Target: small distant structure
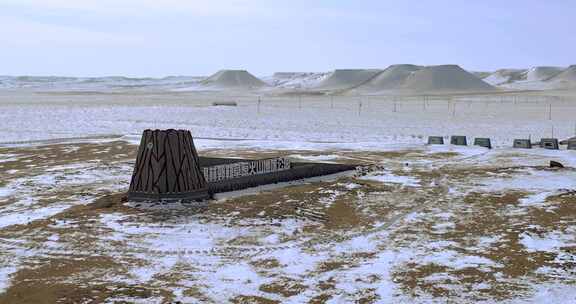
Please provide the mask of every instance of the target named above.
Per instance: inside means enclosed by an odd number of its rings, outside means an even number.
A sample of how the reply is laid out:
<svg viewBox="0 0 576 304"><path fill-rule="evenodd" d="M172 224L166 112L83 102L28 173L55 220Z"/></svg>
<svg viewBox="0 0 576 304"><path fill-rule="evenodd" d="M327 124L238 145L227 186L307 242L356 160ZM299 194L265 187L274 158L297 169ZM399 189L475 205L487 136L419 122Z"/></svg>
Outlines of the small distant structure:
<svg viewBox="0 0 576 304"><path fill-rule="evenodd" d="M453 135L450 139L450 144L455 145L463 146L467 146L467 140L466 136L460 136Z"/></svg>
<svg viewBox="0 0 576 304"><path fill-rule="evenodd" d="M475 138L474 140L474 144L475 146L479 146L484 147L490 149L492 148L491 143L491 142L490 138Z"/></svg>
<svg viewBox="0 0 576 304"><path fill-rule="evenodd" d="M562 163L555 161L550 161L549 167L552 168L564 168L564 165Z"/></svg>
<svg viewBox="0 0 576 304"><path fill-rule="evenodd" d="M513 148L519 148L530 149L532 148L532 144L530 139L514 139L513 144Z"/></svg>
<svg viewBox="0 0 576 304"><path fill-rule="evenodd" d="M444 143L444 138L441 136L429 136L428 139L428 145L443 145Z"/></svg>
<svg viewBox="0 0 576 304"><path fill-rule="evenodd" d="M576 150L576 136L574 137L573 137L563 140L558 143L561 145L567 145L567 149L570 150Z"/></svg>
<svg viewBox="0 0 576 304"><path fill-rule="evenodd" d="M233 101L217 101L212 103L212 106L237 106L237 102Z"/></svg>
<svg viewBox="0 0 576 304"><path fill-rule="evenodd" d="M545 149L558 150L559 148L559 143L558 139L554 138L542 138L540 142L540 146Z"/></svg>
<svg viewBox="0 0 576 304"><path fill-rule="evenodd" d="M567 139L565 139L559 142L560 145L569 145L567 144L571 141L576 141L576 135L575 137L571 137Z"/></svg>
<svg viewBox="0 0 576 304"><path fill-rule="evenodd" d="M185 200L201 200L209 198L208 185L201 170L199 159L190 131L169 129L167 130L145 130L142 136L128 193L128 200L135 201Z"/></svg>

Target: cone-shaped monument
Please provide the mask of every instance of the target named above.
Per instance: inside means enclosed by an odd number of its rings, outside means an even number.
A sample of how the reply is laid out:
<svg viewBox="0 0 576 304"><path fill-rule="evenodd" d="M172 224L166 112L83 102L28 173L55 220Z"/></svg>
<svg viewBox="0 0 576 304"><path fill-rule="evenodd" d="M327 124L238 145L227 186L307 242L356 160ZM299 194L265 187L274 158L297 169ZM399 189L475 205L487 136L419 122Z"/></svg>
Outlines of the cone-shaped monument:
<svg viewBox="0 0 576 304"><path fill-rule="evenodd" d="M198 155L190 131L169 129L167 130L145 130L142 136L127 198L134 201L149 200L201 200L209 197L207 184L201 170Z"/></svg>

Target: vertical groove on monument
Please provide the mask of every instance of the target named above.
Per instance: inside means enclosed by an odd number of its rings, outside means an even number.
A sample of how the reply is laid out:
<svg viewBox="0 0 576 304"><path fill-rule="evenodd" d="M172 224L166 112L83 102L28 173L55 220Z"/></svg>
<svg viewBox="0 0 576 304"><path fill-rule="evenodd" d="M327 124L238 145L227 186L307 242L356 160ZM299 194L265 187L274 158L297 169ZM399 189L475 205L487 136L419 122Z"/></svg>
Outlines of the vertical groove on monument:
<svg viewBox="0 0 576 304"><path fill-rule="evenodd" d="M209 198L207 183L201 171L198 155L190 132L186 130L170 130L145 130L142 136L128 194L128 200L159 200L163 199L184 200L197 200Z"/></svg>

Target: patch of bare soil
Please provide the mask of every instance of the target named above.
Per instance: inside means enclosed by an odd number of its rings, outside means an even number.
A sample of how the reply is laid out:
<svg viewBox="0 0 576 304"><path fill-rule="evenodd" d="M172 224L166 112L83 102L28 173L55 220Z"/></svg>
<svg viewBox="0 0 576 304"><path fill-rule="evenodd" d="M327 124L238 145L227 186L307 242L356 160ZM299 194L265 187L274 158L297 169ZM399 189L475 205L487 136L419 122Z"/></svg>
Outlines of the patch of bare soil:
<svg viewBox="0 0 576 304"><path fill-rule="evenodd" d="M253 267L267 269L272 269L277 268L281 266L280 262L277 259L273 258L264 258L266 259L262 259L254 261L250 263Z"/></svg>
<svg viewBox="0 0 576 304"><path fill-rule="evenodd" d="M307 289L307 286L304 285L295 280L290 278L282 277L270 283L261 285L258 290L268 293L279 294L285 297L289 297L297 295Z"/></svg>
<svg viewBox="0 0 576 304"><path fill-rule="evenodd" d="M110 163L127 160L134 160L137 150L137 146L128 143L124 141L113 141L115 142L97 143L67 143L51 145L46 145L19 147L0 147L0 154L16 155L11 160L0 162L0 171L16 170L19 172L12 175L16 177L23 175L28 176L37 171L39 172L50 167L63 166L71 164L100 163Z"/></svg>
<svg viewBox="0 0 576 304"><path fill-rule="evenodd" d="M116 262L113 258L105 257L65 258L53 258L36 261L37 263L23 267L14 276L12 285L0 296L0 303L80 303L100 303L110 298L123 297L134 299L145 299L153 297L162 297L169 300L170 296L163 291L147 287L146 288L136 285L129 285L122 283L113 284L102 282L101 278L105 276L113 276L119 273L118 269L122 269L122 265Z"/></svg>
<svg viewBox="0 0 576 304"><path fill-rule="evenodd" d="M277 304L282 303L279 301L270 299L258 296L251 296L239 295L241 296L237 296L232 299L231 298L231 303L238 304Z"/></svg>

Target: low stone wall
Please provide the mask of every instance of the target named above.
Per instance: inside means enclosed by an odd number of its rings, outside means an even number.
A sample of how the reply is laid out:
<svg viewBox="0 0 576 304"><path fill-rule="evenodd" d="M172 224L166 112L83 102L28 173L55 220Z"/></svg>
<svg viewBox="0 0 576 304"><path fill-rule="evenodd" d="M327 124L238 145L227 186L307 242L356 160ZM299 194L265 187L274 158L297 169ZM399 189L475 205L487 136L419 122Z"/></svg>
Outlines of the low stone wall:
<svg viewBox="0 0 576 304"><path fill-rule="evenodd" d="M296 163L292 162L290 169L282 171L253 175L218 181L208 183L208 186L210 194L233 191L275 183L292 181L307 178L333 174L341 172L355 170L355 165L332 164L318 163ZM209 164L214 165L228 164L238 162L244 162L247 160L237 159L231 159L209 158L201 157L200 160L201 165Z"/></svg>
<svg viewBox="0 0 576 304"><path fill-rule="evenodd" d="M289 170L291 169L291 163L290 159L282 157L265 159L255 160L247 160L225 164L202 167L202 171L206 181L211 183L244 177L249 176L253 176Z"/></svg>

